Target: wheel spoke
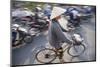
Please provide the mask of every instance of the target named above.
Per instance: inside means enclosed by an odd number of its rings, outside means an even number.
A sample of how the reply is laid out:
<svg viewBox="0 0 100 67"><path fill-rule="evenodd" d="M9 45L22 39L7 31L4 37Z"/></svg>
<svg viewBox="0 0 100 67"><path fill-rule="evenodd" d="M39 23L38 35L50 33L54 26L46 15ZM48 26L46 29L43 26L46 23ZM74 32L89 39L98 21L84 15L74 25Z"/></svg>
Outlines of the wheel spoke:
<svg viewBox="0 0 100 67"><path fill-rule="evenodd" d="M78 52L77 47L74 46L74 50L77 52Z"/></svg>
<svg viewBox="0 0 100 67"><path fill-rule="evenodd" d="M72 56L79 56L84 52L85 48L85 46L83 45L75 45L71 46L68 50L68 54Z"/></svg>
<svg viewBox="0 0 100 67"><path fill-rule="evenodd" d="M37 53L36 58L39 62L44 63L49 63L53 61L56 57L55 51L51 49L44 49L42 50L41 50Z"/></svg>

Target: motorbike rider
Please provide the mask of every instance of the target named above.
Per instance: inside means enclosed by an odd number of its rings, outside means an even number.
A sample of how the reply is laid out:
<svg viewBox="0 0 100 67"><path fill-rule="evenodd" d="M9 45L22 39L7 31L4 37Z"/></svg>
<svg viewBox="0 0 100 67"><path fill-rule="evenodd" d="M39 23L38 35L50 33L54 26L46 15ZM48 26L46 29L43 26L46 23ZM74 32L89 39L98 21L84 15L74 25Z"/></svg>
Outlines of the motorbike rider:
<svg viewBox="0 0 100 67"><path fill-rule="evenodd" d="M23 8L23 15L21 19L22 20L29 21L27 22L32 22L33 20L34 13L27 8Z"/></svg>
<svg viewBox="0 0 100 67"><path fill-rule="evenodd" d="M73 7L69 7L67 10L68 15L70 16L70 20L69 21L75 26L79 25L80 21L80 17L79 19L80 15L79 10L78 9Z"/></svg>
<svg viewBox="0 0 100 67"><path fill-rule="evenodd" d="M15 6L12 11L12 20L15 21L19 21L20 13L22 8L21 5L15 5Z"/></svg>
<svg viewBox="0 0 100 67"><path fill-rule="evenodd" d="M47 24L44 13L42 12L42 8L40 6L36 6L38 7L35 7L35 20L34 27L40 29L43 27L45 27L43 26Z"/></svg>
<svg viewBox="0 0 100 67"><path fill-rule="evenodd" d="M22 43L20 42L23 38L24 36L25 38L25 33L22 31L20 29L18 24L12 24L12 42L13 46L17 46Z"/></svg>
<svg viewBox="0 0 100 67"><path fill-rule="evenodd" d="M12 13L12 17L15 17L18 18L18 21L22 21L22 20L31 22L33 20L32 16L34 16L34 13L33 13L27 8L20 7L22 8L15 9ZM14 19L15 18L13 18L13 19Z"/></svg>
<svg viewBox="0 0 100 67"><path fill-rule="evenodd" d="M38 6L36 6L34 10L35 12L35 22L38 23L38 19L42 18L41 17L41 14L40 16L42 9L42 8Z"/></svg>
<svg viewBox="0 0 100 67"><path fill-rule="evenodd" d="M84 13L88 14L92 12L92 7L88 6L83 6L83 8L82 8Z"/></svg>
<svg viewBox="0 0 100 67"><path fill-rule="evenodd" d="M44 13L50 20L51 10L51 5L47 4L45 4L44 7Z"/></svg>
<svg viewBox="0 0 100 67"><path fill-rule="evenodd" d="M13 46L16 46L16 41L20 40L19 39L19 35L18 28L19 26L15 24L15 25L12 26L12 42Z"/></svg>
<svg viewBox="0 0 100 67"><path fill-rule="evenodd" d="M57 49L57 53L58 51L60 56L59 57L61 63L65 62L64 61L62 57L63 55L63 50L60 43L63 42L67 42L69 44L73 43L72 42L66 38L66 37L63 32L63 31L66 32L68 32L64 29L63 29L59 23L59 21L58 21L61 17L61 16L66 10L60 7L53 7L53 9L50 17L51 21L51 23L49 29L49 34L48 32L49 35L48 36L50 45L54 47L55 49L56 51Z"/></svg>

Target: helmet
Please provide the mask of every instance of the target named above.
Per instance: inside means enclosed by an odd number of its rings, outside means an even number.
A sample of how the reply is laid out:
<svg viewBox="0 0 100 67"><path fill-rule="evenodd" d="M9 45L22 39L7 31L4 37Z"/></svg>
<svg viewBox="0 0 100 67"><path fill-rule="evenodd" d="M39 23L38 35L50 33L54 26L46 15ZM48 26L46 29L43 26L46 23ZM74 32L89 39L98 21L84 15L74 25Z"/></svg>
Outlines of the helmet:
<svg viewBox="0 0 100 67"><path fill-rule="evenodd" d="M18 28L20 26L18 24L14 24L11 26Z"/></svg>
<svg viewBox="0 0 100 67"><path fill-rule="evenodd" d="M16 24L13 24L12 27L13 32L14 31L18 29L20 25Z"/></svg>
<svg viewBox="0 0 100 67"><path fill-rule="evenodd" d="M51 5L47 4L45 4L44 7L44 9L48 9L47 8L51 9Z"/></svg>
<svg viewBox="0 0 100 67"><path fill-rule="evenodd" d="M30 10L27 8L22 8L25 10Z"/></svg>
<svg viewBox="0 0 100 67"><path fill-rule="evenodd" d="M38 12L42 11L42 8L41 7L37 7L36 6L35 11Z"/></svg>

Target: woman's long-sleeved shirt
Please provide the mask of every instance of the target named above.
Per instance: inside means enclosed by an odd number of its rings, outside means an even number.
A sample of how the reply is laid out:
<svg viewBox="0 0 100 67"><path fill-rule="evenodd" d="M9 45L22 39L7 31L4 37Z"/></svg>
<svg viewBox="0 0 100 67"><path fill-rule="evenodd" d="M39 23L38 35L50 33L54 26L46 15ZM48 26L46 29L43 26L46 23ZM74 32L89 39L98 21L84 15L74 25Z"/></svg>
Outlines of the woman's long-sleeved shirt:
<svg viewBox="0 0 100 67"><path fill-rule="evenodd" d="M60 26L59 22L55 21L52 21L52 22L49 28L49 43L54 46L54 45L58 45L58 43L62 42L66 42L70 44L71 44L71 41L67 39L65 35L64 36L63 31L67 31L65 30Z"/></svg>

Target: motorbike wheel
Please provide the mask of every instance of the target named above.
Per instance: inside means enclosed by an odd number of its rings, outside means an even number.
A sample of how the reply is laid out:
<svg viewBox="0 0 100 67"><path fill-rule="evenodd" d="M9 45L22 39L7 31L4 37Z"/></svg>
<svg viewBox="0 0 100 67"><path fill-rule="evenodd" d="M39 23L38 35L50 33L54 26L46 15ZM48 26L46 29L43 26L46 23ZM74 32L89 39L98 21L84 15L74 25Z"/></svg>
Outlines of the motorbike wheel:
<svg viewBox="0 0 100 67"><path fill-rule="evenodd" d="M32 43L33 39L33 37L31 36L27 36L24 38L24 42L30 44L28 43Z"/></svg>

